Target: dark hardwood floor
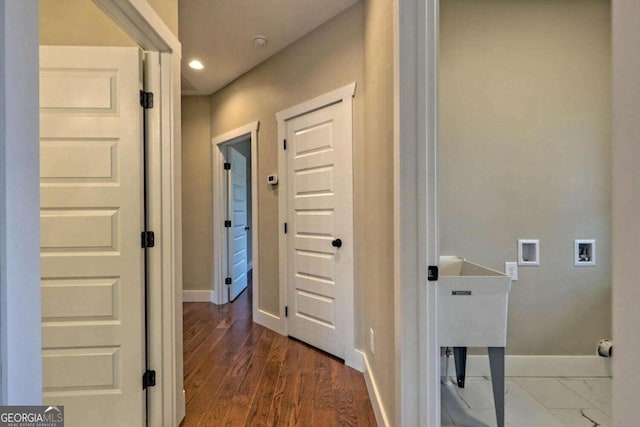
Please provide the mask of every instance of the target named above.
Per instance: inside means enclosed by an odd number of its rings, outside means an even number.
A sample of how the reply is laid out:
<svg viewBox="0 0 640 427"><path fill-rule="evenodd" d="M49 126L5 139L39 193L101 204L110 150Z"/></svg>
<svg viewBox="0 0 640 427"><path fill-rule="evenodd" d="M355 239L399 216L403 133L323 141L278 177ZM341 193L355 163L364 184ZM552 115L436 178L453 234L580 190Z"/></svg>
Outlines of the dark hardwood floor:
<svg viewBox="0 0 640 427"><path fill-rule="evenodd" d="M184 385L186 392L186 416L181 426L302 426L306 427L345 426L376 426L375 419L362 374L346 366L339 360L296 340L281 336L252 322L251 309L251 286L231 304L219 306L208 303L184 303Z"/></svg>

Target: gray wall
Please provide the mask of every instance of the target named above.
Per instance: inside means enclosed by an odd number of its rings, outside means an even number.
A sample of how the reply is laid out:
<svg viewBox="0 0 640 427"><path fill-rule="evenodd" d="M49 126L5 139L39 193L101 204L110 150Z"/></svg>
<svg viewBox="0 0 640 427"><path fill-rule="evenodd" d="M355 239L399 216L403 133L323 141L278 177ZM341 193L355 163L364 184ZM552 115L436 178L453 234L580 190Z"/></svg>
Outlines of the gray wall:
<svg viewBox="0 0 640 427"><path fill-rule="evenodd" d="M523 2L508 0L441 0L440 133L440 182L441 254L455 254L502 271L505 261L517 261L517 238L539 238L541 243L541 267L519 267L520 280L514 283L510 294L508 349L509 354L592 354L599 339L611 337L610 234L610 149L610 5L608 0L557 1L551 0L530 0ZM577 238L597 238L597 267L573 267L573 240Z"/></svg>
<svg viewBox="0 0 640 427"><path fill-rule="evenodd" d="M614 324L615 356L612 360L614 373L613 386L613 417L615 426L634 426L638 424L638 391L640 387L640 365L638 361L640 353L640 334L637 329L640 324L640 276L637 269L637 249L640 236L640 147L640 53L640 3L636 0L613 0L613 209L613 248Z"/></svg>
<svg viewBox="0 0 640 427"><path fill-rule="evenodd" d="M356 255L356 264L360 291L356 297L362 299L363 321L357 334L361 339L361 349L366 355L378 388L382 404L389 420L396 420L395 394L396 390L394 316L394 240L393 189L394 155L393 150L394 130L393 55L393 2L386 0L366 0L364 4L364 137L365 144L360 147L362 165L357 171L363 184L363 200L356 210L356 230L359 237ZM370 352L368 341L370 328L375 332L375 355Z"/></svg>
<svg viewBox="0 0 640 427"><path fill-rule="evenodd" d="M183 290L213 290L212 271L213 256L212 252L211 205L212 192L211 181L211 167L210 96L188 96L182 98L182 137L183 213Z"/></svg>

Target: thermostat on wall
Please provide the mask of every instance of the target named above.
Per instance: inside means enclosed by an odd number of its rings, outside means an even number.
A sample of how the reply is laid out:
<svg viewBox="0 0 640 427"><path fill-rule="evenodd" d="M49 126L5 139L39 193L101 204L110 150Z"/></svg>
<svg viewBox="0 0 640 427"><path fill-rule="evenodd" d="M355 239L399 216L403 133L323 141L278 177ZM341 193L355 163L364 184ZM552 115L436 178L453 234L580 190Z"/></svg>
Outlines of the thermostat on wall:
<svg viewBox="0 0 640 427"><path fill-rule="evenodd" d="M267 179L268 183L269 184L274 185L278 184L278 179L277 175L268 175Z"/></svg>

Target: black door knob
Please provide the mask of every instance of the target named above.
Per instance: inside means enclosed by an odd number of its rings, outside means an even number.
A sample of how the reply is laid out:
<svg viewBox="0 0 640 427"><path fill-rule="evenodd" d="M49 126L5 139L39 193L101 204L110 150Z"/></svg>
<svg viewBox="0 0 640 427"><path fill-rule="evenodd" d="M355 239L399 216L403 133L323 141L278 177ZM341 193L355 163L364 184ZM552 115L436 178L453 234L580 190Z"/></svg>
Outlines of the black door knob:
<svg viewBox="0 0 640 427"><path fill-rule="evenodd" d="M342 245L342 240L338 238L338 239L333 240L331 244L332 244L333 247L340 248Z"/></svg>

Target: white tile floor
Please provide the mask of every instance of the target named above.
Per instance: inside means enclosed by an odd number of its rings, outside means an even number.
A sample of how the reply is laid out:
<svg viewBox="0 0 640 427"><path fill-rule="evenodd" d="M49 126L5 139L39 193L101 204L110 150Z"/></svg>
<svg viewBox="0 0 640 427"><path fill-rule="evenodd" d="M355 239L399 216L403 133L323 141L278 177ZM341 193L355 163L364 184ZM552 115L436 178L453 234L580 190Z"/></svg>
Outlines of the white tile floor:
<svg viewBox="0 0 640 427"><path fill-rule="evenodd" d="M506 393L505 400L506 426L517 427L590 427L598 426L607 427L612 426L611 415L611 379L605 378L526 378L508 377L505 384ZM464 389L459 389L451 376L448 381L442 385L442 426L493 427L496 423L490 378L468 377Z"/></svg>

